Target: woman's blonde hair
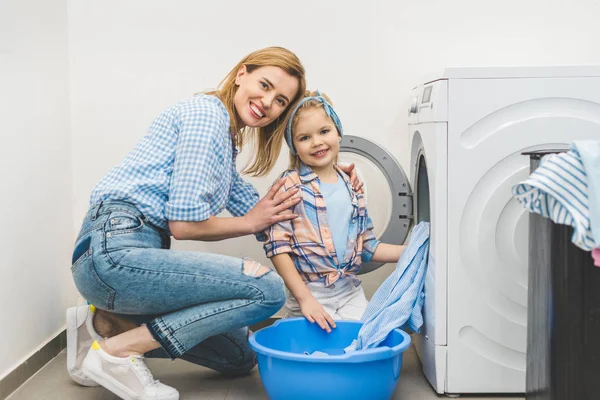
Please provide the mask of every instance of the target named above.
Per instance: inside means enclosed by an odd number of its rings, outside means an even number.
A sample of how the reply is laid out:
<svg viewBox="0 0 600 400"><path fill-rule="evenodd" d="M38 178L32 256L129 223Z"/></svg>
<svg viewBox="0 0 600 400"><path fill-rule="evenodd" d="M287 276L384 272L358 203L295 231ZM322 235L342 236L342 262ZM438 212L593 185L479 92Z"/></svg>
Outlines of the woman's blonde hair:
<svg viewBox="0 0 600 400"><path fill-rule="evenodd" d="M324 103L317 100L307 100L300 106L294 115L292 119L292 141L293 139L293 132L296 125L301 115L305 110L313 108L321 108L325 112ZM294 155L291 151L289 154L289 169L294 169L299 170L301 161L298 155ZM315 97L319 95L329 102L333 107L333 103L329 97L325 94L321 92L307 90L302 98L311 97ZM336 156L334 163L337 165L339 161L339 156Z"/></svg>
<svg viewBox="0 0 600 400"><path fill-rule="evenodd" d="M241 152L243 147L251 138L255 136L254 146L256 150L255 154L244 168L243 173L255 176L264 176L271 171L280 153L288 116L299 100L306 89L305 72L304 68L297 56L293 52L281 47L267 47L251 53L242 59L229 73L220 84L217 90L206 93L219 97L230 114L230 123L232 131L236 132L236 145ZM235 82L237 74L241 66L245 64L248 74L263 66L272 66L281 68L292 76L297 78L299 83L298 92L281 115L267 126L260 128L239 128L239 115L234 104L234 98L238 88Z"/></svg>

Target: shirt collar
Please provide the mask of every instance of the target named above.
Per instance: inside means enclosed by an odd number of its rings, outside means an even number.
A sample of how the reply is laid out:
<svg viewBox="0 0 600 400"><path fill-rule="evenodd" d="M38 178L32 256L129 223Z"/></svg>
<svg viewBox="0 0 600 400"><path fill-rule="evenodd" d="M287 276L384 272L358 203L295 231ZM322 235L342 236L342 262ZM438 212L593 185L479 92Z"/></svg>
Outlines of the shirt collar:
<svg viewBox="0 0 600 400"><path fill-rule="evenodd" d="M300 163L300 169L299 173L300 179L302 183L306 183L318 178L317 174L313 172L311 168L303 163Z"/></svg>

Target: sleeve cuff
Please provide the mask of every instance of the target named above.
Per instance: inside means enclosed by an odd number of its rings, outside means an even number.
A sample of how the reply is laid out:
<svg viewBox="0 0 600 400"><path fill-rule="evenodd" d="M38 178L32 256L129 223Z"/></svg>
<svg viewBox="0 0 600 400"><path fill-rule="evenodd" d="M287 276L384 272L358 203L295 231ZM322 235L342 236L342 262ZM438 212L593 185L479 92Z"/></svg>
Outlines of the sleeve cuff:
<svg viewBox="0 0 600 400"><path fill-rule="evenodd" d="M198 205L193 207L174 204L168 201L165 205L165 216L167 220L172 221L204 221L210 217L210 207L208 203L202 203Z"/></svg>
<svg viewBox="0 0 600 400"><path fill-rule="evenodd" d="M374 239L364 244L362 253L361 258L364 263L366 263L370 262L378 246L381 242L376 239Z"/></svg>
<svg viewBox="0 0 600 400"><path fill-rule="evenodd" d="M292 253L291 247L288 242L284 241L272 241L264 244L264 248L265 252L267 258L270 258L276 255L281 254L288 253Z"/></svg>

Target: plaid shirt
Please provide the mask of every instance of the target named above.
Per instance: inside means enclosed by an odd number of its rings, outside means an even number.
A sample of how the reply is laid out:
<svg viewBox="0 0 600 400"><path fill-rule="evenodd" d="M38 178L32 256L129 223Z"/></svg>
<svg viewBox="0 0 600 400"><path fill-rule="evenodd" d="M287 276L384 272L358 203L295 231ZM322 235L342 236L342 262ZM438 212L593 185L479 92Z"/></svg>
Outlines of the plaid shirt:
<svg viewBox="0 0 600 400"><path fill-rule="evenodd" d="M282 175L286 180L281 192L299 187L303 200L290 210L299 216L294 220L277 223L265 231L268 238L264 245L264 249L268 258L285 253L289 253L298 271L305 282L323 281L326 286L330 286L343 276L357 279L356 274L360 269L363 262L369 262L379 243L372 231L373 226L366 209L363 195L353 192L348 176L338 169L345 182L350 195L353 208L344 260L339 263L327 218L326 205L319 188L319 178L308 166L302 165L299 172L295 170L288 170Z"/></svg>
<svg viewBox="0 0 600 400"><path fill-rule="evenodd" d="M167 109L154 120L147 133L122 162L110 170L94 189L90 200L91 206L106 200L123 200L134 204L154 225L168 229L168 221L201 221L220 213L226 208L233 216L244 216L257 202L260 196L253 186L242 179L236 169L236 157L237 153L230 130L230 120L228 112L220 100L214 96L200 95L183 101Z"/></svg>

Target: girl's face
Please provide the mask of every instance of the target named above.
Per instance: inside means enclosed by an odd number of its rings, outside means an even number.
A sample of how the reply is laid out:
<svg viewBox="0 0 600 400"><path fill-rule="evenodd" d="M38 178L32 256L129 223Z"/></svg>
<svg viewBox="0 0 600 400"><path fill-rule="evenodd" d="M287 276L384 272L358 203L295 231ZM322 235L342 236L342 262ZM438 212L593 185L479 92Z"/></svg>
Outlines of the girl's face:
<svg viewBox="0 0 600 400"><path fill-rule="evenodd" d="M332 168L338 155L340 148L340 142L341 138L333 121L329 118L321 107L302 110L294 127L293 132L293 143L297 154L303 163L309 166L317 173Z"/></svg>
<svg viewBox="0 0 600 400"><path fill-rule="evenodd" d="M234 104L242 126L254 128L265 127L280 116L289 105L290 101L296 96L299 86L298 79L289 74L279 67L269 66L260 67L250 72L244 64L239 70L235 82L238 87L234 97Z"/></svg>

